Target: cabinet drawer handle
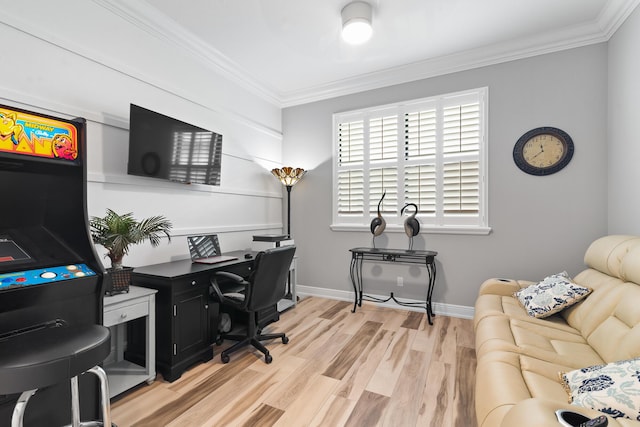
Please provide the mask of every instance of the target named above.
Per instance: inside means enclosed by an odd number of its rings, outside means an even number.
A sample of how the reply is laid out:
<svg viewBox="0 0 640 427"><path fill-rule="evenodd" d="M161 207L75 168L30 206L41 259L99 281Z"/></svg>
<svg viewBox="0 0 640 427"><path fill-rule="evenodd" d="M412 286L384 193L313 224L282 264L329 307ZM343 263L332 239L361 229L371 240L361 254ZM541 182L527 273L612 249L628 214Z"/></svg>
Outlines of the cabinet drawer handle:
<svg viewBox="0 0 640 427"><path fill-rule="evenodd" d="M126 313L122 313L120 317L123 319L124 319L128 316L127 315Z"/></svg>
<svg viewBox="0 0 640 427"><path fill-rule="evenodd" d="M197 284L197 283L195 280L191 282L191 284L192 286Z"/></svg>

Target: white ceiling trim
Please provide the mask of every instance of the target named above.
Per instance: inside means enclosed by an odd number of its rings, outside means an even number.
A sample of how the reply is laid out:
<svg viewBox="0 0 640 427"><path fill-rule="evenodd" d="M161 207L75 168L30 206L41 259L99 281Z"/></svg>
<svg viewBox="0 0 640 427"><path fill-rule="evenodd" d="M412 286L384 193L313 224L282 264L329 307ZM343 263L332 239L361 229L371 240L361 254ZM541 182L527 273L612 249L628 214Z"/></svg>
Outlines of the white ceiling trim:
<svg viewBox="0 0 640 427"><path fill-rule="evenodd" d="M607 40L610 38L638 6L640 4L640 0L609 0L603 9L598 19L598 23L600 27L606 35Z"/></svg>
<svg viewBox="0 0 640 427"><path fill-rule="evenodd" d="M219 74L270 103L279 105L281 100L274 91L268 88L266 84L259 82L244 71L239 65L192 33L187 31L175 22L160 12L144 0L133 1L121 0L93 0L93 1L142 30L154 36L168 44L174 45L185 51L189 52L202 63L211 68Z"/></svg>
<svg viewBox="0 0 640 427"><path fill-rule="evenodd" d="M640 3L640 0L609 0L598 19L591 24L573 27L549 34L531 38L526 38L405 65L336 81L296 91L280 93L252 76L234 62L213 47L203 42L200 38L185 30L145 1L128 2L124 0L93 0L145 31L165 41L189 52L206 65L246 90L281 108L307 103L437 76L477 68L607 41Z"/></svg>
<svg viewBox="0 0 640 427"><path fill-rule="evenodd" d="M167 82L161 82L110 56L103 55L78 41L65 38L47 28L33 24L27 20L23 20L21 16L6 14L0 16L0 23L38 39L83 58L166 92L202 107L229 120L246 126L276 139L282 139L282 133L280 129L275 129L239 113L202 104L183 94L180 88L167 86ZM67 112L77 110L77 107L69 108L37 98L23 93L14 92L10 95L15 102L37 105L49 105L48 108ZM281 104L279 100L263 98L277 106ZM92 0L97 4L103 5L111 0ZM247 83L240 80L239 84L246 89ZM40 101L34 103L34 99Z"/></svg>

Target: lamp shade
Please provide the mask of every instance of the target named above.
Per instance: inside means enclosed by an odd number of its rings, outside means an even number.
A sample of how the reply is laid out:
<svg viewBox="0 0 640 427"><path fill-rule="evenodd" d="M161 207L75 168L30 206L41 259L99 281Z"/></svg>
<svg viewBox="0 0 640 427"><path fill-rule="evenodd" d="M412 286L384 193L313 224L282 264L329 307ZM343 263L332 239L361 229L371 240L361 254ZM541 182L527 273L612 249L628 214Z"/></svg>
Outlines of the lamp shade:
<svg viewBox="0 0 640 427"><path fill-rule="evenodd" d="M301 168L284 167L280 168L275 168L271 171L274 176L279 179L282 184L288 187L295 185L302 177L305 173L305 170Z"/></svg>
<svg viewBox="0 0 640 427"><path fill-rule="evenodd" d="M345 41L351 44L361 44L368 40L372 34L372 9L370 4L362 1L355 1L348 4L343 8L341 13L342 21L342 36Z"/></svg>

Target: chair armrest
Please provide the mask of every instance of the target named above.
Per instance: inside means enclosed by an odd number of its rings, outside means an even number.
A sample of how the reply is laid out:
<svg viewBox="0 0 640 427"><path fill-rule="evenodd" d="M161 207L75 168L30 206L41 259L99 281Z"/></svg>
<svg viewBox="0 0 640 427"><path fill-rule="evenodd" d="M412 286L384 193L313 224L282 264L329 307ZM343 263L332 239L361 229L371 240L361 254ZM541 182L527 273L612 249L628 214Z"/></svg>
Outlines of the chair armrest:
<svg viewBox="0 0 640 427"><path fill-rule="evenodd" d="M214 295L219 302L234 306L238 308L243 309L246 305L247 301L237 301L237 300L225 297L220 288L218 284L217 278L220 277L229 279L237 283L245 286L245 288L250 284L245 279L240 276L233 273L221 271L222 272L216 272L210 279L210 296Z"/></svg>
<svg viewBox="0 0 640 427"><path fill-rule="evenodd" d="M534 283L529 281L497 278L492 278L483 282L478 293L481 295L489 294L493 295L512 296L516 292Z"/></svg>
<svg viewBox="0 0 640 427"><path fill-rule="evenodd" d="M244 278L236 274L224 271L218 271L220 272L215 272L214 278L218 276L230 279L237 282L238 284L247 285L248 283Z"/></svg>

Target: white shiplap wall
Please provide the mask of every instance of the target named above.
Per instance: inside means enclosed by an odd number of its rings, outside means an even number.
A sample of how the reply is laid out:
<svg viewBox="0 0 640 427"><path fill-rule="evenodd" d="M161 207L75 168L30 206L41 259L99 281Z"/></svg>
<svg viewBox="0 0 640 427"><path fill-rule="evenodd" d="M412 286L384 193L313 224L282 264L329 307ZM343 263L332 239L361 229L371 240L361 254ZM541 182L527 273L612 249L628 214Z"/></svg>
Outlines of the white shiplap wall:
<svg viewBox="0 0 640 427"><path fill-rule="evenodd" d="M132 22L97 1L68 0L63 3L27 1L12 2L1 0L0 39L4 40L6 59L0 78L0 103L59 116L79 116L87 119L88 185L88 215L102 215L107 207L120 212L133 212L137 219L161 213L175 223L172 242L153 249L147 243L134 247L124 264L138 266L187 257L186 235L204 232L219 232L223 251L250 248L252 235L282 231L282 187L269 173L269 169L281 165L282 141L280 108L268 100L226 79L212 67L136 22ZM130 102L223 134L222 182L220 187L180 184L126 175L128 144L128 116Z"/></svg>

